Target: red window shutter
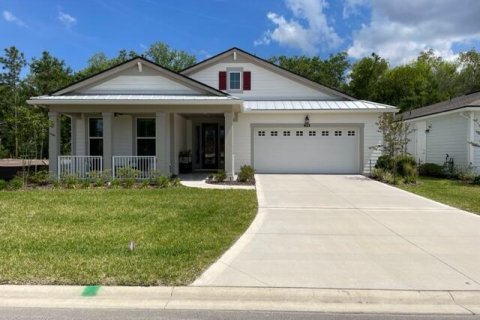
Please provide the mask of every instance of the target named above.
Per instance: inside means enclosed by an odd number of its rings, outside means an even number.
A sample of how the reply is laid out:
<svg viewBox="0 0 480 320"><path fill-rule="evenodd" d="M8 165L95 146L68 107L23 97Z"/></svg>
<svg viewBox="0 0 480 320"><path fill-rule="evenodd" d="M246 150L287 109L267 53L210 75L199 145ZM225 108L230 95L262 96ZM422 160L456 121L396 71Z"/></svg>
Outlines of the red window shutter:
<svg viewBox="0 0 480 320"><path fill-rule="evenodd" d="M227 72L225 71L220 71L219 74L219 90L226 90L227 88Z"/></svg>
<svg viewBox="0 0 480 320"><path fill-rule="evenodd" d="M250 71L247 71L243 72L243 90L251 90L251 73Z"/></svg>

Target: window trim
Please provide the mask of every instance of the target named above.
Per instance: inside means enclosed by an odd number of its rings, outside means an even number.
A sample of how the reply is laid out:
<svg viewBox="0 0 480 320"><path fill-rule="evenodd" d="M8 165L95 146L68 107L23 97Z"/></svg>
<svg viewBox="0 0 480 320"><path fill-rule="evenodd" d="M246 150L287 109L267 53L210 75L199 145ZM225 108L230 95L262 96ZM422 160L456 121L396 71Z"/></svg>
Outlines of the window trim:
<svg viewBox="0 0 480 320"><path fill-rule="evenodd" d="M231 92L242 93L243 91L243 68L228 68L226 69L227 75L227 84L226 89L227 92ZM230 86L230 77L231 73L239 73L240 79L239 84L239 88L237 89L232 89Z"/></svg>
<svg viewBox="0 0 480 320"><path fill-rule="evenodd" d="M89 116L87 120L87 144L88 156L92 156L91 154L90 141L94 139L97 140L102 140L102 143L104 143L103 120L104 120L103 117L99 116ZM92 119L98 119L102 120L102 136L100 137L94 137L90 136L90 120ZM102 155L94 155L97 156L102 156L103 158L103 149L102 151Z"/></svg>
<svg viewBox="0 0 480 320"><path fill-rule="evenodd" d="M148 117L142 116L140 117L135 117L135 129L134 127L135 133L135 155L138 156L138 141L139 139L146 140L155 140L155 142L157 138L156 135L156 130L155 132L155 136L153 137L144 137L138 136L138 120L145 119L153 119L156 127L157 123L156 122L156 118L154 117ZM156 141L155 144L155 154L152 156L156 156L157 151L156 148Z"/></svg>

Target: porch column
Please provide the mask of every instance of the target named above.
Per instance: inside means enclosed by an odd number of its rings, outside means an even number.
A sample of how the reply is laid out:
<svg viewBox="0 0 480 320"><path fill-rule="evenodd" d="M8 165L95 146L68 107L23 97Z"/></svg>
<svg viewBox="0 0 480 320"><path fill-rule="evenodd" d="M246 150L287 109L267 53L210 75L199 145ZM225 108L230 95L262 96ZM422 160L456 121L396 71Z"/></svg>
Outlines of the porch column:
<svg viewBox="0 0 480 320"><path fill-rule="evenodd" d="M113 118L114 114L111 112L102 112L103 122L103 170L112 170L113 143Z"/></svg>
<svg viewBox="0 0 480 320"><path fill-rule="evenodd" d="M160 112L156 112L156 147L157 167L159 171L163 174L168 175L170 174L170 131L170 117L168 113Z"/></svg>
<svg viewBox="0 0 480 320"><path fill-rule="evenodd" d="M57 176L58 172L58 157L60 154L61 141L60 120L60 116L58 112L48 112L49 120L50 124L49 129L49 170L51 175Z"/></svg>
<svg viewBox="0 0 480 320"><path fill-rule="evenodd" d="M234 164L233 145L233 139L234 135L233 128L233 116L234 116L233 112L224 112L225 120L225 170L228 179L233 179L235 172Z"/></svg>

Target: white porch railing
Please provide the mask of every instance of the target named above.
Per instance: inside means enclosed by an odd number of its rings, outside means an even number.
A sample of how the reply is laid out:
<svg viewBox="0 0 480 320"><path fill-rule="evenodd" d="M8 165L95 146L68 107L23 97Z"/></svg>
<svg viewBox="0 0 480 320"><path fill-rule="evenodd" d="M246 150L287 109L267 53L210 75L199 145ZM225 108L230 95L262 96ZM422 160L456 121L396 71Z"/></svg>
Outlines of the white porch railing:
<svg viewBox="0 0 480 320"><path fill-rule="evenodd" d="M74 176L78 178L83 179L88 178L91 172L102 172L103 168L103 160L102 156L58 156L58 177L61 178L67 176Z"/></svg>
<svg viewBox="0 0 480 320"><path fill-rule="evenodd" d="M153 175L157 168L157 158L154 156L113 156L112 167L113 179L123 179L127 178L142 179L149 179Z"/></svg>

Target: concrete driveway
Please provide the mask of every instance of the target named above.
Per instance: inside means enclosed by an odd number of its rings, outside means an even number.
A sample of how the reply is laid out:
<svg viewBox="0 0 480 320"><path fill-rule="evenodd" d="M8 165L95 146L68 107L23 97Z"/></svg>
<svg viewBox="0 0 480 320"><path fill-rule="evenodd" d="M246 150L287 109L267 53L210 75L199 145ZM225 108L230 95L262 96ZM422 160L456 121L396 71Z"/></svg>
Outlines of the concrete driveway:
<svg viewBox="0 0 480 320"><path fill-rule="evenodd" d="M374 289L455 290L480 290L480 217L415 195L357 175L257 175L257 188L259 211L256 219L244 235L213 265L192 285L201 286L251 286Z"/></svg>

